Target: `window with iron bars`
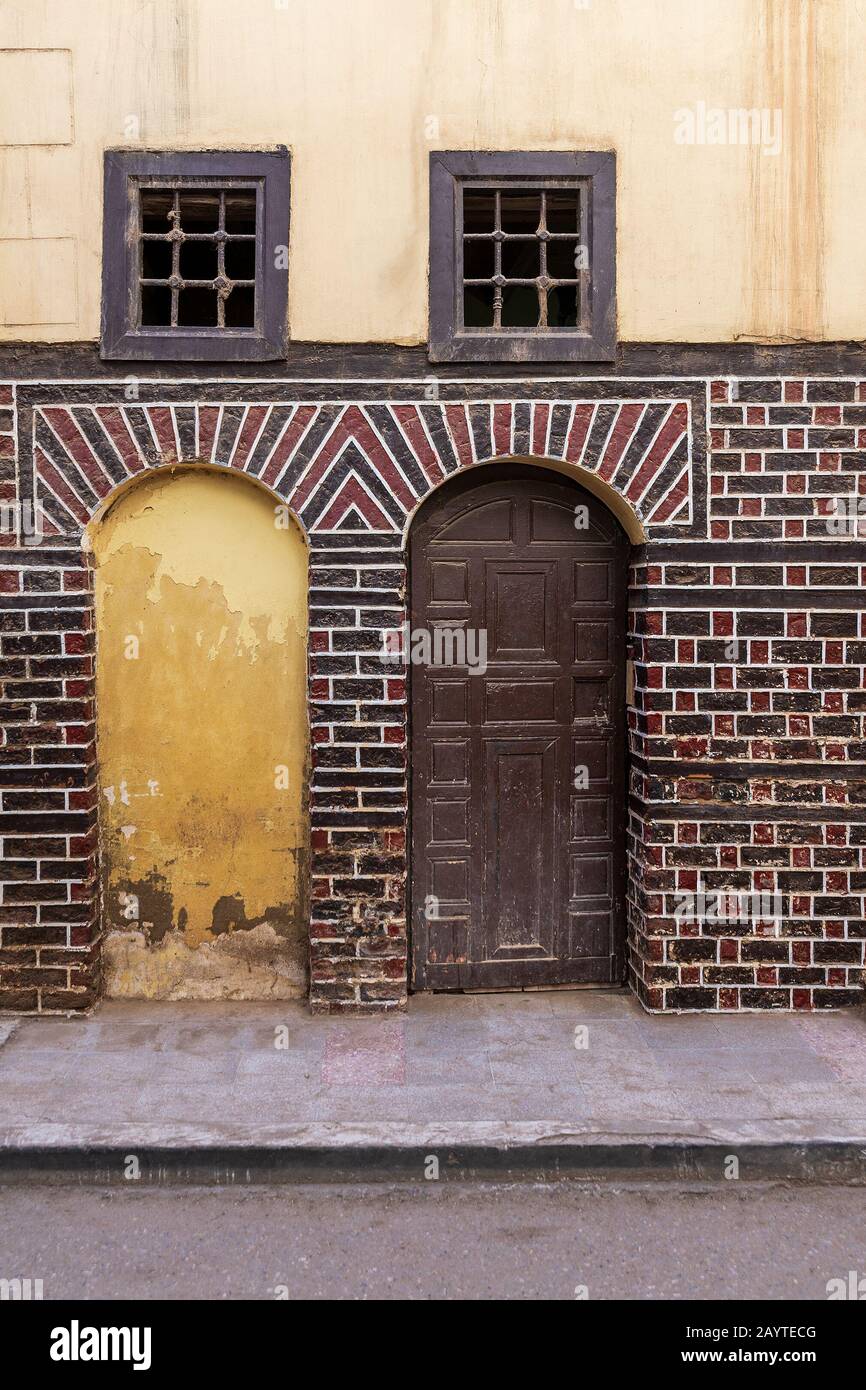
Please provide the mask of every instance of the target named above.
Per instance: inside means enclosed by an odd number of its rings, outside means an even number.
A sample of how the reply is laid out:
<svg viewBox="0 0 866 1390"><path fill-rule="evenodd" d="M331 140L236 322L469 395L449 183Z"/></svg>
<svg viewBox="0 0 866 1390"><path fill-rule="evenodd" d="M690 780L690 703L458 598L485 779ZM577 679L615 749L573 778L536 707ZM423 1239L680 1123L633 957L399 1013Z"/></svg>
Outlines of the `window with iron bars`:
<svg viewBox="0 0 866 1390"><path fill-rule="evenodd" d="M273 152L155 153L107 152L105 178L102 356L112 358L195 360L264 360L286 355L289 188L289 162L286 150Z"/></svg>
<svg viewBox="0 0 866 1390"><path fill-rule="evenodd" d="M430 356L432 360L519 361L611 360L615 351L615 164L612 152L500 152L440 151L431 155L430 208Z"/></svg>

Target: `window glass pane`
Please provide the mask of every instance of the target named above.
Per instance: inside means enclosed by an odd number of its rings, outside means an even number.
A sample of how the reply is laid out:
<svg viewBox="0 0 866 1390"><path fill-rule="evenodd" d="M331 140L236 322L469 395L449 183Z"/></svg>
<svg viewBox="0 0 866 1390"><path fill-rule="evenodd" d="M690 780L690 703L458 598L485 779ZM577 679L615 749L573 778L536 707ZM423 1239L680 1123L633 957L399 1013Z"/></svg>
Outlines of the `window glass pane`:
<svg viewBox="0 0 866 1390"><path fill-rule="evenodd" d="M534 328L538 326L539 318L539 303L538 292L535 286L507 286L503 287L503 299L501 321L503 328Z"/></svg>
<svg viewBox="0 0 866 1390"><path fill-rule="evenodd" d="M464 293L464 323L467 328L487 328L492 327L494 320L494 290L493 286L466 286Z"/></svg>
<svg viewBox="0 0 866 1390"><path fill-rule="evenodd" d="M577 289L575 285L566 287L559 287L548 292L548 325L553 328L573 328L577 326Z"/></svg>
<svg viewBox="0 0 866 1390"><path fill-rule="evenodd" d="M502 274L509 278L536 278L540 273L540 242L536 240L503 242L501 256Z"/></svg>
<svg viewBox="0 0 866 1390"><path fill-rule="evenodd" d="M215 232L219 226L219 194L213 191L180 190L179 199L181 228L186 232Z"/></svg>
<svg viewBox="0 0 866 1390"><path fill-rule="evenodd" d="M254 286L236 286L231 291L225 305L225 323L227 327L239 328L254 327Z"/></svg>
<svg viewBox="0 0 866 1390"><path fill-rule="evenodd" d="M141 273L144 278L166 279L172 274L172 248L170 242L152 241L144 240L142 244L142 266Z"/></svg>
<svg viewBox="0 0 866 1390"><path fill-rule="evenodd" d="M576 190L549 190L546 196L547 218L546 216L547 230L551 232L571 232L575 233L579 230L578 221L578 194Z"/></svg>
<svg viewBox="0 0 866 1390"><path fill-rule="evenodd" d="M179 290L178 326L217 327L217 291L201 288L188 288Z"/></svg>
<svg viewBox="0 0 866 1390"><path fill-rule="evenodd" d="M254 189L248 190L228 190L225 196L225 231L235 234L256 234L256 193Z"/></svg>
<svg viewBox="0 0 866 1390"><path fill-rule="evenodd" d="M168 287L158 286L141 286L141 326L165 326L171 324L171 291Z"/></svg>
<svg viewBox="0 0 866 1390"><path fill-rule="evenodd" d="M570 240L555 240L547 243L547 260L548 274L551 278L562 279L575 279L577 275L576 260L577 242Z"/></svg>
<svg viewBox="0 0 866 1390"><path fill-rule="evenodd" d="M468 232L492 232L495 228L495 195L493 190L464 189L463 198L463 231Z"/></svg>
<svg viewBox="0 0 866 1390"><path fill-rule="evenodd" d="M495 246L493 241L464 239L464 278L468 279L479 278L491 278L495 272Z"/></svg>
<svg viewBox="0 0 866 1390"><path fill-rule="evenodd" d="M255 278L255 243L251 241L228 241L225 246L225 271L227 276L232 279L239 280L247 279L251 280Z"/></svg>
<svg viewBox="0 0 866 1390"><path fill-rule="evenodd" d="M218 253L216 243L205 241L189 241L181 244L179 260L180 274L185 280L206 279L211 280L215 278L218 272Z"/></svg>
<svg viewBox="0 0 866 1390"><path fill-rule="evenodd" d="M165 233L171 230L171 220L168 215L173 207L173 193L169 190L142 189L140 195L141 230L145 232Z"/></svg>
<svg viewBox="0 0 866 1390"><path fill-rule="evenodd" d="M540 194L536 192L511 192L504 189L501 194L501 230L508 233L517 234L537 233L540 221Z"/></svg>

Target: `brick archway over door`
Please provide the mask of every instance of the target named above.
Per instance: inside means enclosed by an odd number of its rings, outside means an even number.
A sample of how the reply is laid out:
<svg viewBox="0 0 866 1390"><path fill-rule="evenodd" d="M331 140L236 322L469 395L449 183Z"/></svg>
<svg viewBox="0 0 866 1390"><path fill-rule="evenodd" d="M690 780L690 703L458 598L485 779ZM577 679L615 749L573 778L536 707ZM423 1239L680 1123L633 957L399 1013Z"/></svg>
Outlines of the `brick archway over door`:
<svg viewBox="0 0 866 1390"><path fill-rule="evenodd" d="M414 988L463 989L616 982L623 978L625 886L625 660L627 539L603 504L575 483L538 467L508 464L461 476L444 485L419 512L410 532L411 649L423 660L411 659L412 951ZM429 633L432 663L425 660L424 635Z"/></svg>

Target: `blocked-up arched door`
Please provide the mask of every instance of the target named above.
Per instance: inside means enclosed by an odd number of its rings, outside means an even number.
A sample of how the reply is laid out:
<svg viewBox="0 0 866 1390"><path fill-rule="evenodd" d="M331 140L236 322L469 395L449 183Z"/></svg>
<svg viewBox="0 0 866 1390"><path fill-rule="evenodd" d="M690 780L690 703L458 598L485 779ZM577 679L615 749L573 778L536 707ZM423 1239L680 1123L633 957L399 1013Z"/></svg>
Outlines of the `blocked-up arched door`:
<svg viewBox="0 0 866 1390"><path fill-rule="evenodd" d="M412 886L413 977L415 988L476 989L619 981L623 971L625 840L625 628L627 539L601 501L561 475L527 465L504 465L465 474L443 486L419 512L410 535L411 592Z"/></svg>
<svg viewBox="0 0 866 1390"><path fill-rule="evenodd" d="M111 501L92 527L97 631L97 708L105 984L109 995L179 999L287 999L305 994L308 956L308 747L306 690L307 548L300 529L268 491L234 470L193 466L153 470Z"/></svg>

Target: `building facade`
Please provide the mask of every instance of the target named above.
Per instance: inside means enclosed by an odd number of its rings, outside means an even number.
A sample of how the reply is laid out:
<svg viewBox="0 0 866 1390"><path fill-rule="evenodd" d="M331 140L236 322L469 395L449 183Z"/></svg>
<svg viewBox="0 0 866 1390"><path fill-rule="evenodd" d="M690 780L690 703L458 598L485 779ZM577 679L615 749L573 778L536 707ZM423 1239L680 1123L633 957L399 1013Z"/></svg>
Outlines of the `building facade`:
<svg viewBox="0 0 866 1390"><path fill-rule="evenodd" d="M648 1010L826 1009L862 1000L866 930L866 623L861 596L866 560L866 268L859 250L856 129L865 99L852 61L866 22L853 3L644 3L421 0L228 5L166 0L121 17L109 0L33 8L12 0L1 19L0 484L3 488L0 1008L14 1012L90 1010L101 997L308 998L316 1013L401 1009L412 991L630 985Z"/></svg>

